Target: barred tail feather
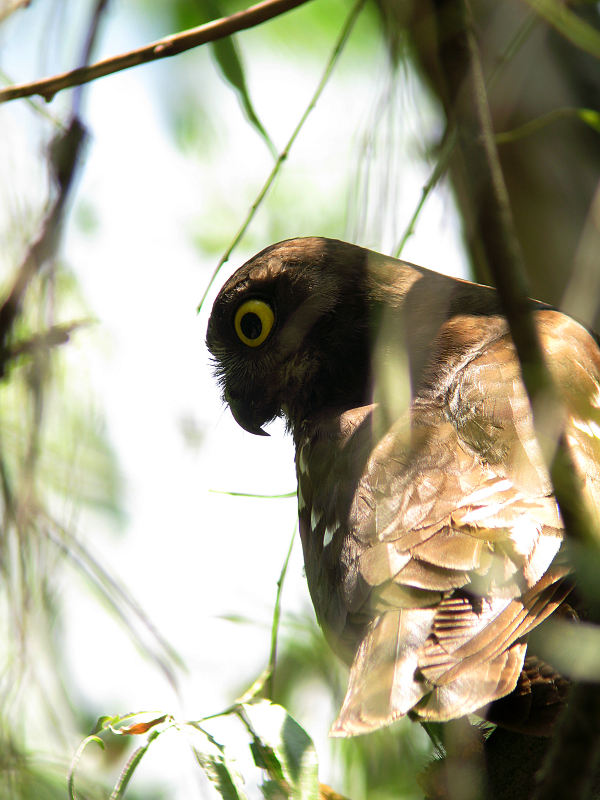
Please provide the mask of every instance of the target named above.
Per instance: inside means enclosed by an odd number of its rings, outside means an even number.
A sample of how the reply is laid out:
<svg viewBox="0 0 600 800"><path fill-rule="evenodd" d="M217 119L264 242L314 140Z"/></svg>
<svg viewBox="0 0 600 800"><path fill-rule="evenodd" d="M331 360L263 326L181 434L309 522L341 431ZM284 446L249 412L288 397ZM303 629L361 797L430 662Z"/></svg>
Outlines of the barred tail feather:
<svg viewBox="0 0 600 800"><path fill-rule="evenodd" d="M435 614L435 608L412 608L386 611L373 620L358 650L351 668L348 689L339 715L330 731L330 736L345 737L366 733L391 723L408 712L431 688L418 674L418 654L430 632Z"/></svg>

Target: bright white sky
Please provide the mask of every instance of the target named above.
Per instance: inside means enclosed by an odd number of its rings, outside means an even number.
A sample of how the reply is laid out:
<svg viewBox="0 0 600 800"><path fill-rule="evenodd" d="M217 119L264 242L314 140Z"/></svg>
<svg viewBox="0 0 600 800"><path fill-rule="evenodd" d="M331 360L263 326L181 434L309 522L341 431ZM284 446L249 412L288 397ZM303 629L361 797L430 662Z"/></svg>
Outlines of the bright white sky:
<svg viewBox="0 0 600 800"><path fill-rule="evenodd" d="M95 234L83 234L75 223L77 208L65 233L63 254L79 279L87 303L99 322L94 332L81 334L69 355L74 369L93 387L96 407L102 409L124 478L126 529L118 536L81 515L82 535L111 571L119 575L160 630L183 656L189 670L178 699L160 674L134 651L126 635L77 581L65 585L68 642L74 684L104 714L156 708L196 718L227 706L239 685L254 678L266 663L276 583L296 518L295 500L258 500L211 494L212 489L274 494L295 490L292 444L275 424L270 438L255 438L238 428L220 403L203 340L213 297L227 276L255 251L268 244L268 213L260 212L250 234L251 244L237 251L217 282L201 315L195 310L217 258L203 257L193 243L194 234L208 234L214 225L228 238L234 234L271 166L265 146L245 121L231 92L219 81L206 55L184 56L209 104L215 139L204 154L176 151L161 111L170 67L164 61L99 81L88 90L85 117L92 135L87 164L77 193L78 201L92 207L99 223ZM383 62L364 68L348 57L324 95L284 170L280 187L311 198L290 211L286 236L320 234L320 215L333 204L348 204L345 180L349 164L357 162L361 133L367 130L387 75ZM302 112L323 67L302 68L299 60L279 64L277 54L247 50L252 97L277 145L282 146ZM395 208L387 207L387 220L396 219L395 236L408 221L428 174L418 159L416 135L428 129L428 106L413 85L399 94L405 161L394 165ZM429 267L465 276L464 258L449 197L440 193L431 198L403 257ZM38 155L28 143L28 113L13 103L1 109L3 147L14 156L10 169L4 161L2 182L10 175L13 196L36 196L30 185ZM33 75L30 52L9 46L23 36L36 3L5 34L5 69L20 80ZM103 35L102 56L141 43L119 5ZM298 611L309 604L297 543L284 593L284 610ZM381 239L373 207L362 244L389 250L393 237L389 222ZM309 709L303 722L323 740L329 721ZM389 169L389 142L372 164L380 185ZM257 624L242 626L218 619L222 614L242 614ZM201 443L194 448L184 434L191 428L201 433ZM188 798L195 781L184 777L180 796ZM155 759L156 774L175 770ZM249 34L239 42L249 47L255 40ZM348 238L352 232L339 229L335 235Z"/></svg>

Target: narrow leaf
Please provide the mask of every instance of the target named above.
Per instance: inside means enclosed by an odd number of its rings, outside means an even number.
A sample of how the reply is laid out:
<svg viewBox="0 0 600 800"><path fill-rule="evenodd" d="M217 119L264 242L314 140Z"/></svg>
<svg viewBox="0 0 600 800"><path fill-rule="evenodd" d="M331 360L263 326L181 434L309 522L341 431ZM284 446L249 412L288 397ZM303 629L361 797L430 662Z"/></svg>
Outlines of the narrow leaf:
<svg viewBox="0 0 600 800"><path fill-rule="evenodd" d="M166 720L168 715L164 713L164 715L146 722L139 722L119 729L118 733L125 735L139 735L147 733L152 728L162 723Z"/></svg>
<svg viewBox="0 0 600 800"><path fill-rule="evenodd" d="M142 759L145 755L152 742L157 739L161 732L156 730L149 735L145 744L137 748L130 757L122 771L114 788L110 796L110 800L121 800L124 796L129 783Z"/></svg>
<svg viewBox="0 0 600 800"><path fill-rule="evenodd" d="M577 47L589 53L597 58L600 58L600 32L598 31L579 16L569 9L567 5L559 0L525 0L531 7L535 11L558 31L562 35Z"/></svg>
<svg viewBox="0 0 600 800"><path fill-rule="evenodd" d="M211 42L210 47L219 70L224 78L236 92L243 110L248 120L265 142L275 160L277 157L277 150L260 120L255 110L248 90L242 58L236 40L231 36ZM227 16L220 0L202 0L199 4L202 17L206 22ZM191 21L186 21L186 26L191 25Z"/></svg>
<svg viewBox="0 0 600 800"><path fill-rule="evenodd" d="M237 701L240 704L248 703L257 698L264 693L265 687L270 680L272 675L272 671L270 667L266 667L251 685L249 688L244 691Z"/></svg>
<svg viewBox="0 0 600 800"><path fill-rule="evenodd" d="M213 750L208 743L202 751L193 746L193 753L199 765L224 800L248 800L242 786L243 781L233 766L223 754L214 749Z"/></svg>
<svg viewBox="0 0 600 800"><path fill-rule="evenodd" d="M286 796L295 800L319 800L318 768L316 752L311 739L304 729L281 706L262 700L262 701L240 705L240 717L253 737L251 749L257 764L266 771L270 779L263 788L265 797L276 797L275 787Z"/></svg>
<svg viewBox="0 0 600 800"><path fill-rule="evenodd" d="M94 733L85 738L80 744L71 762L67 776L67 785L69 800L77 800L77 796L75 790L75 773L84 751L89 743L92 742L98 743L103 750L105 747L103 740Z"/></svg>
<svg viewBox="0 0 600 800"><path fill-rule="evenodd" d="M254 127L265 142L273 157L277 158L277 150L255 111L250 97L240 56L235 42L230 38L223 38L212 43L213 54L223 76L236 91L242 107L249 122Z"/></svg>

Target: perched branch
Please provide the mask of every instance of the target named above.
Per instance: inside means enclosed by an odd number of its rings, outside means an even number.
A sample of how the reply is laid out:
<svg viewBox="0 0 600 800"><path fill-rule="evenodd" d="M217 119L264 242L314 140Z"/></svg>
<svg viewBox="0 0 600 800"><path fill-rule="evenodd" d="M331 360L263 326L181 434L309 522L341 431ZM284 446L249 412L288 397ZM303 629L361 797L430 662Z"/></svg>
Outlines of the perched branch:
<svg viewBox="0 0 600 800"><path fill-rule="evenodd" d="M250 28L307 2L307 0L265 0L263 2L229 16L161 39L152 43L125 53L102 60L89 66L85 66L51 77L25 84L10 86L0 90L0 103L37 94L49 101L61 90L86 83L105 76L141 64L176 55L211 41L226 37L236 32Z"/></svg>

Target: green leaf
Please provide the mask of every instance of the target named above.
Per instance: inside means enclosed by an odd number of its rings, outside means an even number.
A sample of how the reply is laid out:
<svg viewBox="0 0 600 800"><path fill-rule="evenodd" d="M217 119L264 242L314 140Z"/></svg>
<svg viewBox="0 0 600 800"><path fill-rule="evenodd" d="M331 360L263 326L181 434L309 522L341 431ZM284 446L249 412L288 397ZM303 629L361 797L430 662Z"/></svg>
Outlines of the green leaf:
<svg viewBox="0 0 600 800"><path fill-rule="evenodd" d="M247 119L262 137L274 158L278 157L275 147L254 109L246 83L244 70L237 46L232 38L225 38L216 41L211 44L213 54L223 76L231 86L235 89Z"/></svg>
<svg viewBox="0 0 600 800"><path fill-rule="evenodd" d="M240 705L240 716L253 738L251 748L256 764L267 772L269 779L262 788L265 798L291 798L295 800L318 800L319 794L318 767L316 752L311 739L304 729L280 706L264 700L257 702Z"/></svg>
<svg viewBox="0 0 600 800"><path fill-rule="evenodd" d="M201 751L193 746L194 755L199 765L224 800L248 800L242 785L243 780L233 765L218 748L207 742Z"/></svg>
<svg viewBox="0 0 600 800"><path fill-rule="evenodd" d="M86 737L80 744L72 759L67 775L67 788L69 800L78 800L75 791L75 774L84 751L91 742L97 743L104 751L105 745L102 739L95 734L95 732ZM102 718L100 718L99 723Z"/></svg>
<svg viewBox="0 0 600 800"><path fill-rule="evenodd" d="M103 715L98 718L95 725L89 738L109 728L111 724L115 721L120 717L114 716Z"/></svg>
<svg viewBox="0 0 600 800"><path fill-rule="evenodd" d="M148 737L145 744L137 748L130 757L122 770L110 796L110 800L121 800L124 796L128 786L134 774L142 759L146 754L150 746L158 737L162 732L158 730L154 730Z"/></svg>
<svg viewBox="0 0 600 800"><path fill-rule="evenodd" d="M265 128L262 124L253 106L247 85L241 54L235 39L230 36L210 43L210 48L218 68L223 77L236 92L243 110L249 122L257 131L266 144L275 159L277 155L277 151ZM178 28L190 28L202 23L225 17L231 13L231 9L226 9L220 0L198 0L194 3L185 2L185 0L173 0L170 4L169 12L174 15L173 24ZM191 122L188 116L187 123Z"/></svg>
<svg viewBox="0 0 600 800"><path fill-rule="evenodd" d="M211 50L219 70L224 78L236 92L243 110L250 124L254 127L266 144L275 159L277 155L277 151L265 128L262 124L253 106L247 85L241 54L234 38L230 36L210 43ZM199 7L203 20L207 22L211 20L228 16L220 0L201 0ZM188 25L197 24L197 21L183 20Z"/></svg>
<svg viewBox="0 0 600 800"><path fill-rule="evenodd" d="M578 115L582 121L595 130L600 133L600 112L590 109L578 109Z"/></svg>

